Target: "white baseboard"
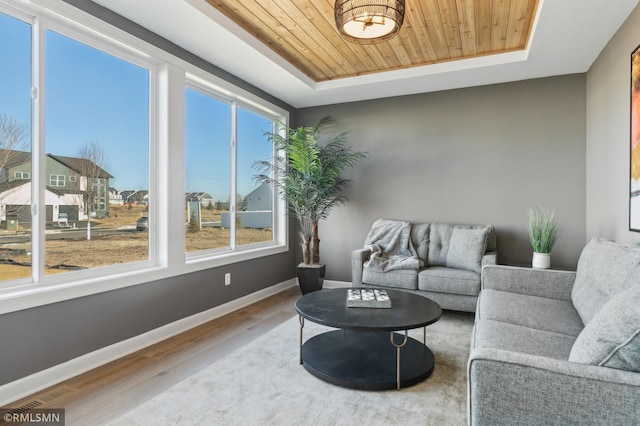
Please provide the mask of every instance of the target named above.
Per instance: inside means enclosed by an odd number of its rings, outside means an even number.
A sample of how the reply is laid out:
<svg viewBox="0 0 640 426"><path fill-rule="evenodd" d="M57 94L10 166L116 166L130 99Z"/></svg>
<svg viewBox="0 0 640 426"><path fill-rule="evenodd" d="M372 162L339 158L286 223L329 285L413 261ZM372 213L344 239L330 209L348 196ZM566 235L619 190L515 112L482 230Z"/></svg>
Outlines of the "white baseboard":
<svg viewBox="0 0 640 426"><path fill-rule="evenodd" d="M139 335L86 354L4 385L0 387L0 406L6 406L13 402L68 379L137 351L195 327L276 294L286 289L297 285L297 279L294 278L205 311L173 322Z"/></svg>

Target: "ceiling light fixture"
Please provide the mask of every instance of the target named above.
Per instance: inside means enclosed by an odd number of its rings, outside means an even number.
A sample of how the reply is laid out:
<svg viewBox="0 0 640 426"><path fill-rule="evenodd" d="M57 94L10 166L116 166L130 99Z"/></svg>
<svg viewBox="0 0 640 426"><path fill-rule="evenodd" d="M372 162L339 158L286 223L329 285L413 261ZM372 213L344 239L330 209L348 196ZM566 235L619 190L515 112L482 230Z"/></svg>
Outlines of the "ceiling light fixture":
<svg viewBox="0 0 640 426"><path fill-rule="evenodd" d="M382 42L393 38L399 31L404 19L405 7L405 0L336 0L334 8L335 21L338 30L342 37L348 41L360 44L372 44Z"/></svg>

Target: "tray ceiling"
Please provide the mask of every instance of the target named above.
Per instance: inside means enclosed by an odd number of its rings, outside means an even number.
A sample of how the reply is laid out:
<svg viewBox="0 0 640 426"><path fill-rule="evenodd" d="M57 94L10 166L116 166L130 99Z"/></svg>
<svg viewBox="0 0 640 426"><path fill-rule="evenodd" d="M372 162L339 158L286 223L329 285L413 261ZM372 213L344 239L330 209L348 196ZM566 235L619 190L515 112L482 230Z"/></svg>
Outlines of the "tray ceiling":
<svg viewBox="0 0 640 426"><path fill-rule="evenodd" d="M389 41L371 45L360 45L347 42L341 38L335 26L333 10L334 0L206 0L209 5L219 11L314 81L318 82L471 58L520 50L524 50L527 46L539 0L407 0L404 23L398 35Z"/></svg>
<svg viewBox="0 0 640 426"><path fill-rule="evenodd" d="M449 44L440 39L447 46L446 53L435 63L412 65L383 72L367 69L355 70L355 64L361 64L364 58L372 58L369 63L381 65L380 57L396 56L396 48L381 52L382 46L352 46L339 38L333 22L333 0L308 0L302 3L309 10L326 10L325 15L318 12L301 14L314 17L314 23L325 28L329 37L323 47L337 49L330 55L339 71L344 63L353 69L342 78L322 80L331 68L325 64L325 74L312 78L284 58L281 53L204 0L95 0L69 2L110 10L159 35L167 40L254 87L296 108L333 104L423 93L575 73L585 73L636 6L640 0L537 0L532 16L533 23L521 26L529 31L524 48L490 55L478 48L480 40L493 40L506 46L506 34L502 42L492 23L489 28L482 24L474 2L473 26L475 33L462 32L449 37L453 41L460 37L460 48L464 52L463 42L473 34L475 42L475 56L457 58L449 54ZM457 25L461 26L457 2L450 0L406 0L409 11L402 31L414 31L415 20L410 13L419 5L424 17L425 4L439 9L455 4ZM285 14L292 23L290 14L301 8L282 9L282 0L260 0L252 3L251 9L270 10L274 23L276 13ZM493 0L491 4L491 19L504 20L497 15L498 10L505 12L509 3L509 16L517 3ZM283 16L271 30L277 29L284 39L288 33L294 34L302 25L298 22L289 30ZM412 59L422 50L405 46L402 32L393 42L403 44L397 52L406 51ZM306 67L312 62L304 57L310 49L317 57L320 51L317 47L300 48L298 61ZM246 11L246 0L232 2ZM491 38L477 34L484 29L484 33L491 32ZM447 37L443 26L441 37ZM37 0L44 4L50 0Z"/></svg>

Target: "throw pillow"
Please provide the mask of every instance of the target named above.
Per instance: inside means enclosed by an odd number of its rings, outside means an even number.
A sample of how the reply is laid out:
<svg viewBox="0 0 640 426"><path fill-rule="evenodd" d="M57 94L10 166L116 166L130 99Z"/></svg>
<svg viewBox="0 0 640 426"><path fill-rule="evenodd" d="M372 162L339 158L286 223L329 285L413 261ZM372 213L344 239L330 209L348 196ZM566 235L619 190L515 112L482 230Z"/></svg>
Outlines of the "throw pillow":
<svg viewBox="0 0 640 426"><path fill-rule="evenodd" d="M488 227L474 229L468 228L455 228L452 233L446 260L446 266L448 267L473 271L480 273L482 266L482 258L486 250L487 237L491 229Z"/></svg>
<svg viewBox="0 0 640 426"><path fill-rule="evenodd" d="M640 283L635 283L627 290L621 292L611 298L584 328L575 341L569 356L569 361L574 362L602 366L631 371L640 372L640 308Z"/></svg>
<svg viewBox="0 0 640 426"><path fill-rule="evenodd" d="M587 326L589 322L611 297L631 286L629 279L637 271L637 267L640 262L640 249L611 241L594 238L586 245L581 254L578 262L575 281L572 289L571 300L583 323Z"/></svg>

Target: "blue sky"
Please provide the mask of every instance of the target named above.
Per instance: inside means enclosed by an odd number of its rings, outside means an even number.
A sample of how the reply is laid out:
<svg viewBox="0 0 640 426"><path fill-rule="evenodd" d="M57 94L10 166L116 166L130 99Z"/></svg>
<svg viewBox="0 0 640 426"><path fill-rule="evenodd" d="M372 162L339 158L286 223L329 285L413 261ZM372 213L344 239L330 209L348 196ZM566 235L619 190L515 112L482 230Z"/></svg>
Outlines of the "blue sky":
<svg viewBox="0 0 640 426"><path fill-rule="evenodd" d="M106 169L114 176L110 184L118 190L148 189L149 93L149 74L147 70L51 31L46 32L46 152L66 156L77 156L81 147L96 141L104 149L108 162ZM216 199L226 201L229 197L229 105L193 91L187 91L187 191L207 191ZM0 114L8 115L30 128L31 122L30 88L31 84L31 30L28 24L0 14L0 51L3 57L0 73ZM271 146L265 141L264 132L270 130L270 121L251 112L238 109L238 192L244 197L257 186L252 178L256 171L250 167L254 160L270 158Z"/></svg>

